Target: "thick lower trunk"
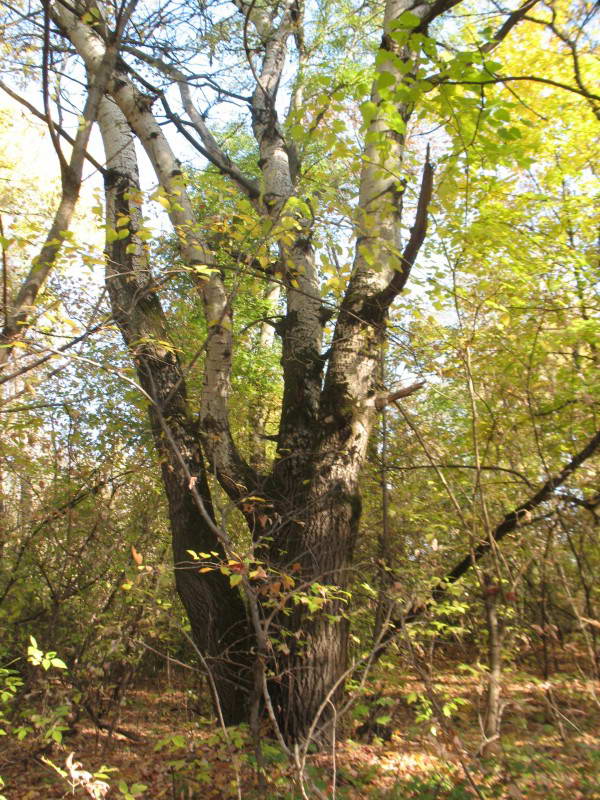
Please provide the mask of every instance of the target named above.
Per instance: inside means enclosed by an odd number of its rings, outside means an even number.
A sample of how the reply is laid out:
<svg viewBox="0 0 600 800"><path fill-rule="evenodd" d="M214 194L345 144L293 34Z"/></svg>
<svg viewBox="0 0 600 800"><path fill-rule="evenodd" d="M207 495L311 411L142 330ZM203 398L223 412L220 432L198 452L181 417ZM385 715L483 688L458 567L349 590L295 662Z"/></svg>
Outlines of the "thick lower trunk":
<svg viewBox="0 0 600 800"><path fill-rule="evenodd" d="M343 699L348 666L348 639L349 627L347 619L339 618L343 609L330 602L319 612L311 613L304 607L296 608L291 617L286 618L286 629L289 634L285 640L290 651L288 656L279 659L276 678L271 682L270 692L281 732L288 744L303 743L310 737L312 743L318 746L326 746L332 741L334 733L339 740L342 720L338 720L337 713ZM334 621L332 617L338 617L340 621Z"/></svg>
<svg viewBox="0 0 600 800"><path fill-rule="evenodd" d="M284 737L291 743L302 742L310 735L316 743L327 743L339 722L337 712L343 697L348 667L349 607L347 590L351 579L351 568L361 509L357 478L363 454L360 446L341 450L318 460L311 484L302 497L295 496L292 508L288 506L287 521L274 535L270 551L270 561L279 570L293 579L283 609L274 621L271 635L276 641L277 662L272 687L275 708Z"/></svg>

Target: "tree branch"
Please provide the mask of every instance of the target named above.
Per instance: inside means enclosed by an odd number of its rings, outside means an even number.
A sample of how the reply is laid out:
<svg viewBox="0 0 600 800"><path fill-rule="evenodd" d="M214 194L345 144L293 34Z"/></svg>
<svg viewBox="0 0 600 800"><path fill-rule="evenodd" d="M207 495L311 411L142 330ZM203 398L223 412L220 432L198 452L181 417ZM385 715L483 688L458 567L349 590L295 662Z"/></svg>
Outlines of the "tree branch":
<svg viewBox="0 0 600 800"><path fill-rule="evenodd" d="M479 466L468 464L446 463L437 463L433 464L419 464L403 466L388 464L386 468L389 470L401 472L423 469L460 469L504 472L508 474L512 474L518 478L530 488L533 488L531 482L519 471L494 465L479 465Z"/></svg>
<svg viewBox="0 0 600 800"><path fill-rule="evenodd" d="M99 59L96 69L91 78L83 113L83 122L79 127L73 143L70 159L66 162L60 148L56 149L61 165L61 197L45 241L39 253L33 260L28 273L21 285L6 317L6 322L0 334L0 371L8 361L14 348L15 342L20 341L27 329L31 318L31 313L40 291L57 260L76 207L81 187L83 171L91 129L97 116L99 106L112 73L116 52L113 48L106 48ZM57 137L47 111L46 116L52 135Z"/></svg>
<svg viewBox="0 0 600 800"><path fill-rule="evenodd" d="M164 107L168 117L176 126L179 131L199 152L225 175L229 177L237 184L239 189L252 200L256 200L260 195L259 185L252 179L243 174L241 170L218 145L192 100L189 83L190 78L175 67L158 58L147 54L137 48L129 46L124 49L133 55L158 69L177 83L184 108L196 132L200 137L202 144L189 135L180 119L171 109L163 93L160 93ZM241 98L248 102L249 98Z"/></svg>
<svg viewBox="0 0 600 800"><path fill-rule="evenodd" d="M556 489L560 487L579 467L597 451L600 446L600 430L595 435L582 450L578 452L558 474L548 479L532 497L507 514L491 533L490 539L481 542L437 583L432 590L430 599L423 603L413 603L401 618L390 619L389 628L374 648L374 660L380 658L396 635L403 630L404 625L412 622L428 610L431 606L444 598L449 586L457 582L466 572L486 555L507 535L520 527L532 524L547 517L531 518L531 511L550 498ZM596 508L596 497L589 504Z"/></svg>
<svg viewBox="0 0 600 800"><path fill-rule="evenodd" d="M447 574L433 589L431 600L424 605L411 607L405 617L405 621L411 621L425 611L433 602L437 602L443 598L447 591L448 585L455 583L475 564L491 551L493 547L507 535L530 521L530 512L550 498L555 491L588 459L600 448L600 430L595 435L582 450L577 453L559 473L548 479L534 495L505 516L492 532L490 539L481 542L451 570Z"/></svg>
<svg viewBox="0 0 600 800"><path fill-rule="evenodd" d="M489 42L481 48L482 52L489 53L493 51L505 38L510 32L540 0L528 0L520 6L520 7L510 14Z"/></svg>
<svg viewBox="0 0 600 800"><path fill-rule="evenodd" d="M500 27L488 42L480 48L480 52L484 54L489 54L494 51L516 25L522 20L526 18L527 12L531 10L540 0L528 0L517 9L511 13ZM442 83L446 84L443 72L427 77L426 81L436 86ZM466 65L474 62L467 62Z"/></svg>
<svg viewBox="0 0 600 800"><path fill-rule="evenodd" d="M429 7L421 17L421 22L413 31L419 33L425 33L430 23L434 21L437 17L456 6L459 5L462 0L436 0L433 2L429 2Z"/></svg>
<svg viewBox="0 0 600 800"><path fill-rule="evenodd" d="M221 149L206 125L202 116L198 111L192 101L189 85L184 81L179 81L178 84L184 108L190 119L194 128L203 142L205 157L213 163L221 172L234 180L238 186L251 200L256 201L260 195L260 189L256 181L244 175L241 171Z"/></svg>
<svg viewBox="0 0 600 800"><path fill-rule="evenodd" d="M445 85L480 85L482 86L490 84L505 83L521 81L526 81L540 83L562 89L578 95L592 101L600 101L600 96L587 90L583 90L578 88L552 79L539 76L496 76L490 75L490 79L450 81L444 81Z"/></svg>
<svg viewBox="0 0 600 800"><path fill-rule="evenodd" d="M556 26L556 14L554 9L552 9L552 21L541 20L528 16L527 19L533 23L542 25L550 29L558 39L564 43L569 49L573 64L573 70L575 81L581 93L589 102L595 116L600 120L600 108L594 101L594 97L584 84L581 72L581 68L577 49L576 42L571 39ZM592 16L597 12L598 6L592 12ZM583 22L582 28L587 23Z"/></svg>
<svg viewBox="0 0 600 800"><path fill-rule="evenodd" d="M213 435L203 435L203 443L207 455L226 491L231 492L235 486L238 494L246 494L245 486L254 473L240 456L233 441L228 423L229 376L232 356L231 310L221 275L214 265L214 256L198 232L191 200L184 181L181 168L162 129L151 111L152 102L135 87L126 73L122 70L114 73L109 89L118 109L143 146L154 168L157 177L169 200L168 213L178 238L182 258L188 267L202 301L209 332L206 348L205 390L202 403L201 418ZM75 16L57 4L55 12L59 22L89 69L93 73L105 50L104 42ZM175 393L169 393L170 403L175 401Z"/></svg>
<svg viewBox="0 0 600 800"><path fill-rule="evenodd" d="M323 364L321 358L323 326L319 280L311 238L314 220L309 210L300 212L287 201L296 195L295 181L298 173L294 151L287 143L277 115L276 99L285 66L290 35L298 37L301 15L297 0L285 0L276 19L269 19L262 8L257 8L254 1L233 0L244 17L244 44L255 85L251 101L252 127L259 150L264 189L263 211L275 224L285 217L294 217L294 238L282 236L279 241L281 279L287 290L287 315L279 328L282 338L282 359L284 386L278 443L281 456L286 461L285 472L296 489L317 434L317 419ZM254 28L265 52L259 69L255 68L247 41L248 25Z"/></svg>
<svg viewBox="0 0 600 800"><path fill-rule="evenodd" d="M404 287L426 236L428 221L428 210L432 195L433 187L434 167L430 160L429 145L426 154L426 160L423 171L414 224L411 230L411 235L401 257L400 269L395 271L389 283L374 299L374 303L383 309L387 308Z"/></svg>
<svg viewBox="0 0 600 800"><path fill-rule="evenodd" d="M2 81L0 81L0 88L13 99L28 109L29 112L42 121L47 122L45 114L37 109L23 97L19 95L11 89ZM106 176L106 168L102 165L86 150L84 154L85 158L104 176ZM55 122L53 124L55 129L67 142L73 146L75 145L75 139L60 126Z"/></svg>
<svg viewBox="0 0 600 800"><path fill-rule="evenodd" d="M426 382L423 380L401 388L397 390L379 393L376 397L375 402L375 407L378 411L382 411L385 407L399 399L409 396L413 394L424 386Z"/></svg>

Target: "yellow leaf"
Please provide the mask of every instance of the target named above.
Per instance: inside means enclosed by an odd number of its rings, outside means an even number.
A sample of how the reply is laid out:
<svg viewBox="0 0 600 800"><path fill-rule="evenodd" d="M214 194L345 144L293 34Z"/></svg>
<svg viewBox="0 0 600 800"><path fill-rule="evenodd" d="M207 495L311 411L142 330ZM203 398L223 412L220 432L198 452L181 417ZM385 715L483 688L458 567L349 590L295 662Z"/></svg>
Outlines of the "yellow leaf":
<svg viewBox="0 0 600 800"><path fill-rule="evenodd" d="M284 586L285 589L290 589L294 587L295 583L294 579L287 575L283 575L282 578L282 582Z"/></svg>

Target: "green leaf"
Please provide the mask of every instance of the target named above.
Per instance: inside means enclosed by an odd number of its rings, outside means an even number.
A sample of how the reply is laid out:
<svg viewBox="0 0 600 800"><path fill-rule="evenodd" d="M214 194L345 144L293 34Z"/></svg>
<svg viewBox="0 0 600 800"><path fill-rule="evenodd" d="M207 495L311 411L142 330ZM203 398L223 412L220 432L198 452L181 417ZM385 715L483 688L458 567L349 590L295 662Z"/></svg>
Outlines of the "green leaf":
<svg viewBox="0 0 600 800"><path fill-rule="evenodd" d="M376 85L378 90L382 90L394 85L396 82L396 78L393 74L388 71L384 71L379 74L376 81Z"/></svg>
<svg viewBox="0 0 600 800"><path fill-rule="evenodd" d="M502 63L497 61L484 61L484 68L491 73L495 73L502 69Z"/></svg>
<svg viewBox="0 0 600 800"><path fill-rule="evenodd" d="M367 126L373 119L376 115L378 110L378 106L372 101L367 101L360 105L360 111L364 122Z"/></svg>
<svg viewBox="0 0 600 800"><path fill-rule="evenodd" d="M421 23L421 18L415 14L409 11L405 11L391 23L390 28L394 29L399 28L413 28L418 27Z"/></svg>

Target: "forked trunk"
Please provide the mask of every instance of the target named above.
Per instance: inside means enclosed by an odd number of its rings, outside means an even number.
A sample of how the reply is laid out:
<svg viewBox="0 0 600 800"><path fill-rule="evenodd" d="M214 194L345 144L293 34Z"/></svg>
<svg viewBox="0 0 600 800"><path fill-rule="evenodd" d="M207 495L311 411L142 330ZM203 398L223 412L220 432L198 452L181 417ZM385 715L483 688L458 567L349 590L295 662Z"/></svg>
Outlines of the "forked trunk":
<svg viewBox="0 0 600 800"><path fill-rule="evenodd" d="M264 621L274 614L269 628L274 656L270 684L284 738L291 743L331 737L348 667L348 622L346 596L360 515L358 482L377 405L377 363L389 306L405 284L425 234L433 169L427 160L414 228L403 252L400 231L403 184L399 176L405 145L404 135L390 128L388 103L379 91L379 76L400 85L408 68L416 67L420 51L394 42L394 24L409 9L420 19L419 33L450 3L386 0L382 54L371 98L378 110L368 126L356 220L356 252L353 271L337 322L331 349L323 354L323 328L331 314L323 307L313 240L315 217L309 203L298 203L298 165L277 114L277 96L292 35L302 50L298 3L283 2L277 15L236 0L245 22L259 37L263 54L251 99L253 132L259 149L263 191L259 192L219 150L200 115L189 114L212 162L237 183L263 217L280 228L278 276L286 291L287 313L277 328L282 338L283 397L278 440L278 456L269 479L259 478L238 452L228 422L232 347L231 300L214 258L200 235L180 166L148 101L133 82L124 62L119 61L109 88L114 102L105 105L114 118L101 117L110 179L107 195L109 227L130 226L130 236L109 243L107 277L113 312L134 359L142 387L150 398L152 427L169 504L177 587L188 613L198 647L215 677L217 693L228 722L243 717L248 657L246 613L241 596L219 570L200 574L188 551L224 553L210 520L211 508L200 444L221 486L246 516L262 544L256 551L266 560L268 583L277 586L263 602ZM192 423L183 376L136 231L139 224L137 168L129 127L143 144L166 198L183 260L195 280L209 329L206 345L204 382L198 428ZM90 73L96 70L105 50L104 40L65 5L53 4L55 18L81 54ZM402 121L407 122L413 106L409 101L398 107ZM202 514L191 493L190 477L204 502ZM268 660L268 647L257 635L258 658ZM182 96L191 113L191 99L184 89Z"/></svg>

